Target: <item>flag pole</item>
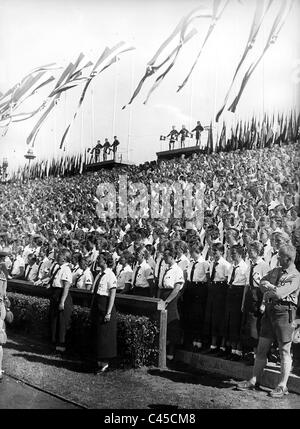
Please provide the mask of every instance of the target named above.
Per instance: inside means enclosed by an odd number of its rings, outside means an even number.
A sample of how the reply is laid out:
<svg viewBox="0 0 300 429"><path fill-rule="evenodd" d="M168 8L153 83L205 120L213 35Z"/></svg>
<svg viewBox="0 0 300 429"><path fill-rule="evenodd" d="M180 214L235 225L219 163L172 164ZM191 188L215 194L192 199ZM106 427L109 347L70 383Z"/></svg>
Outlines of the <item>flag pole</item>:
<svg viewBox="0 0 300 429"><path fill-rule="evenodd" d="M127 161L129 161L129 147L131 135L132 119L132 106L130 103L129 108L129 117L128 128L127 147ZM135 50L132 51L131 66L131 93L133 93L134 87L134 75L135 55Z"/></svg>
<svg viewBox="0 0 300 429"><path fill-rule="evenodd" d="M115 67L115 73L114 92L114 96L113 111L112 130L112 136L114 136L116 131L115 132L116 114L117 96L118 80L119 66L117 60Z"/></svg>
<svg viewBox="0 0 300 429"><path fill-rule="evenodd" d="M90 95L92 96L90 97L91 103L91 141L92 139L91 147L94 147L94 142L95 138L94 131L94 97L94 93L92 87L91 88ZM81 149L82 151L82 146Z"/></svg>

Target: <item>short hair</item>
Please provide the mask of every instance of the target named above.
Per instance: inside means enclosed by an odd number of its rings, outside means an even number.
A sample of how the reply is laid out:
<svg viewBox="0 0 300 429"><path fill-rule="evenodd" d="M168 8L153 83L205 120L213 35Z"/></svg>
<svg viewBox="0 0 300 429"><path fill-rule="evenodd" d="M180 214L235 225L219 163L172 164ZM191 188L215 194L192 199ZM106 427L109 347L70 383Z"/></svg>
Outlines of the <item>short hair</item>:
<svg viewBox="0 0 300 429"><path fill-rule="evenodd" d="M249 244L249 248L252 248L260 257L263 253L263 247L262 243L256 240Z"/></svg>
<svg viewBox="0 0 300 429"><path fill-rule="evenodd" d="M253 240L257 240L258 238L258 234L256 229L252 228L248 228L244 230L244 234L248 235Z"/></svg>
<svg viewBox="0 0 300 429"><path fill-rule="evenodd" d="M181 240L177 240L175 244L176 251L177 249L181 249L183 253L186 253L188 249L187 244L185 241Z"/></svg>
<svg viewBox="0 0 300 429"><path fill-rule="evenodd" d="M150 253L146 248L145 246L139 246L135 249L135 253L137 253L135 254L142 253L144 258L147 259L149 258L150 254Z"/></svg>
<svg viewBox="0 0 300 429"><path fill-rule="evenodd" d="M65 260L69 263L71 262L71 255L72 257L70 250L65 248L61 249L59 252L63 257L64 255Z"/></svg>
<svg viewBox="0 0 300 429"><path fill-rule="evenodd" d="M103 252L100 253L97 259L98 263L101 257L105 262L106 264L110 269L113 265L113 259L112 255L108 252L103 251Z"/></svg>
<svg viewBox="0 0 300 429"><path fill-rule="evenodd" d="M120 258L124 258L126 262L126 263L131 264L133 259L133 257L131 253L129 251L125 250L125 252L124 250L120 256Z"/></svg>
<svg viewBox="0 0 300 429"><path fill-rule="evenodd" d="M280 238L282 240L287 244L290 242L290 238L288 234L285 232L281 232L277 231L275 232L274 233L274 238L277 239L275 238Z"/></svg>
<svg viewBox="0 0 300 429"><path fill-rule="evenodd" d="M236 245L232 245L230 249L230 251L231 253L234 249L240 256L244 257L244 251L243 247L239 244L234 244Z"/></svg>
<svg viewBox="0 0 300 429"><path fill-rule="evenodd" d="M220 251L223 255L224 253L224 246L223 244L218 242L219 243L213 243L211 248L213 252L214 251Z"/></svg>
<svg viewBox="0 0 300 429"><path fill-rule="evenodd" d="M289 244L286 244L280 247L278 252L282 253L287 256L288 256L291 261L294 262L296 258L296 249L293 245Z"/></svg>
<svg viewBox="0 0 300 429"><path fill-rule="evenodd" d="M190 249L191 254L193 252L200 254L203 250L203 246L199 243L193 243Z"/></svg>

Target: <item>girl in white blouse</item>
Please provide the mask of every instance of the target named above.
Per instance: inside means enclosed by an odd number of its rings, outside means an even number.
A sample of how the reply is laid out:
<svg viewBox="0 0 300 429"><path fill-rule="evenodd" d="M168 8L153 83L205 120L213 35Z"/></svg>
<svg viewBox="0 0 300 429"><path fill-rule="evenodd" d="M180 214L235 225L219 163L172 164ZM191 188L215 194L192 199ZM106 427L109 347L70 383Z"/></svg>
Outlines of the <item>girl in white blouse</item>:
<svg viewBox="0 0 300 429"><path fill-rule="evenodd" d="M96 264L100 269L100 273L96 277L93 286L93 295L91 309L91 319L94 329L94 333L96 337L96 365L95 374L99 374L108 370L110 359L117 357L117 325L116 310L114 305L117 286L117 279L111 268L113 265L113 257L107 252L102 252L97 259Z"/></svg>
<svg viewBox="0 0 300 429"><path fill-rule="evenodd" d="M172 242L167 244L164 253L164 259L167 265L167 268L163 276L162 285L158 292L158 297L164 300L168 312L167 317L167 358L171 361L174 357L175 346L180 343L181 339L180 320L177 306L177 302L184 283L184 278L182 269L176 264L176 252Z"/></svg>
<svg viewBox="0 0 300 429"><path fill-rule="evenodd" d="M130 265L131 260L132 258L129 252L123 252L120 257L119 261L116 267L117 287L117 293L120 293L125 294L129 292L131 287L132 279L132 275L133 271Z"/></svg>

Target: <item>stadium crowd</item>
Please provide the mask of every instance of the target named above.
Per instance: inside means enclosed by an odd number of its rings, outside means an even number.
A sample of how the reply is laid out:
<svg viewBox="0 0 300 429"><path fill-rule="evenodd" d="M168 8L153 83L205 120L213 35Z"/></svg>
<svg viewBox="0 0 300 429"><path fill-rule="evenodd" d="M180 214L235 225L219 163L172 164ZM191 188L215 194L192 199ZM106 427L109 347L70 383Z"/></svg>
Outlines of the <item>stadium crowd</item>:
<svg viewBox="0 0 300 429"><path fill-rule="evenodd" d="M253 366L259 336L260 324L269 296L259 288L260 280L281 263L280 248L291 256L296 251L295 263L298 270L300 261L300 192L299 142L265 149L237 151L155 162L63 178L50 177L22 182L18 181L0 185L0 248L3 252L2 266L8 278L25 279L35 285L47 286L55 281L57 256L67 249L68 257L64 261L71 269L71 287L93 291L94 280L99 273L99 260L113 272L118 292L163 298L166 302L168 310L168 358L173 359L175 345L181 344L188 349L197 350L236 361L243 360ZM118 183L119 176L127 174L128 183L140 182L150 187L151 183L204 183L204 221L200 228L192 219L110 218L96 216L96 189L99 183ZM275 342L268 360L279 360ZM294 366L299 365L300 353L294 352Z"/></svg>

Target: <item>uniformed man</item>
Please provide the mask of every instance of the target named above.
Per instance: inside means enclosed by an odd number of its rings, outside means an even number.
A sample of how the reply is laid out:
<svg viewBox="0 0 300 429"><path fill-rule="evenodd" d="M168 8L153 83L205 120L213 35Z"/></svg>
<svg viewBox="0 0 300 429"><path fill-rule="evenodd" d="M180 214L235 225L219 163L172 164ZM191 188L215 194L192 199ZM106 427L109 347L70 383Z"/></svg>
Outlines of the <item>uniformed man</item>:
<svg viewBox="0 0 300 429"><path fill-rule="evenodd" d="M196 132L195 139L196 137L196 146L200 146L201 133L204 129L201 124L200 121L197 121L197 125L196 126L192 131L192 132Z"/></svg>
<svg viewBox="0 0 300 429"><path fill-rule="evenodd" d="M179 132L177 131L175 126L172 126L172 130L170 132L167 136L168 137L170 137L169 144L169 150L174 150L174 146L176 141L177 141Z"/></svg>
<svg viewBox="0 0 300 429"><path fill-rule="evenodd" d="M250 380L241 382L237 386L237 390L254 390L258 388L261 381L264 369L267 363L267 355L274 340L278 342L281 360L281 369L279 382L276 388L269 393L272 398L281 398L288 393L287 384L292 364L290 351L294 329L294 321L296 317L296 313L298 300L300 279L300 274L297 270L294 263L296 255L296 250L291 244L281 246L278 253L280 265L272 270L261 280L260 285L261 290L266 296L267 302L266 309L261 321L261 327L258 346L252 376Z"/></svg>
<svg viewBox="0 0 300 429"><path fill-rule="evenodd" d="M181 148L184 148L185 146L185 140L190 134L190 132L186 129L185 125L182 125L182 129L179 131L178 135L180 135L180 138Z"/></svg>
<svg viewBox="0 0 300 429"><path fill-rule="evenodd" d="M114 140L111 146L112 147L113 155L113 159L115 162L116 158L117 149L120 144L120 143L117 138L117 136L114 136Z"/></svg>
<svg viewBox="0 0 300 429"><path fill-rule="evenodd" d="M103 147L103 161L106 161L111 149L110 148L110 144L107 138L105 138L105 141Z"/></svg>
<svg viewBox="0 0 300 429"><path fill-rule="evenodd" d="M101 150L102 150L104 146L101 144L100 140L97 140L97 142L96 146L92 149L90 153L91 153L92 156L94 152L95 162L100 162L100 160Z"/></svg>
<svg viewBox="0 0 300 429"><path fill-rule="evenodd" d="M261 256L263 252L263 245L259 241L255 241L248 245L249 247L250 266L248 266L247 277L247 284L244 290L244 293L242 305L242 311L243 315L242 320L242 326L241 333L244 350L247 352L245 356L248 364L253 365L258 342L262 312L261 307L263 299L263 294L259 287L260 280L269 272L269 265L263 260Z"/></svg>

